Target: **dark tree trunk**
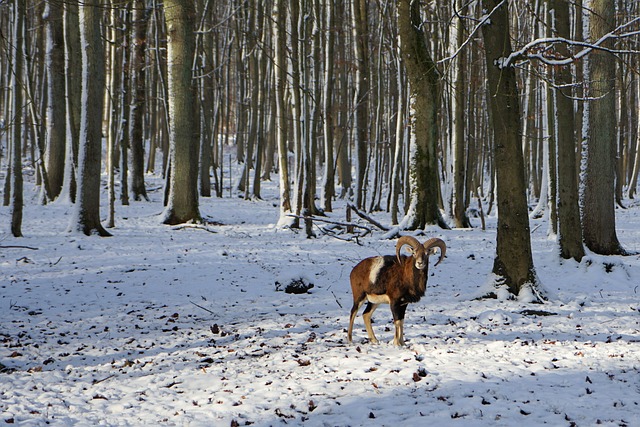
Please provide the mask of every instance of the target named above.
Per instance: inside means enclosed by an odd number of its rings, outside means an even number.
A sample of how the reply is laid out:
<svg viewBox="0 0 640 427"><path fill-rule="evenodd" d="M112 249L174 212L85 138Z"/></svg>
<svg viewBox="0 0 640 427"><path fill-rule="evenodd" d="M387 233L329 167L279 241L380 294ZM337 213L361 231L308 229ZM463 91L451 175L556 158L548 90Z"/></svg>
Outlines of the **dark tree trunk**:
<svg viewBox="0 0 640 427"><path fill-rule="evenodd" d="M490 108L490 122L493 129L496 176L496 188L498 212L496 255L492 272L498 277L496 285L506 285L512 294L517 295L528 285L535 288L537 281L532 256L524 171L524 163L521 144L521 120L515 70L512 66L502 66L500 59L508 56L512 51L509 31L508 6L506 2L496 8L501 0L483 0L482 4L485 10L494 12L482 29L485 46L488 84L487 95Z"/></svg>

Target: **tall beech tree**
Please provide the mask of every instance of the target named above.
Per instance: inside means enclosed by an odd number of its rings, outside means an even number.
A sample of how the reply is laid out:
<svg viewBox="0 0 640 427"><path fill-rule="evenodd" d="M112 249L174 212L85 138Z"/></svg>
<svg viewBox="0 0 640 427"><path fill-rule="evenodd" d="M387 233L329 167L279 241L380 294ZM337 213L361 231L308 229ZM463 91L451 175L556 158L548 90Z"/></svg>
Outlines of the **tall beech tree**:
<svg viewBox="0 0 640 427"><path fill-rule="evenodd" d="M101 35L101 22L105 4L103 0L97 0L91 3L84 3L79 6L80 37L82 57L81 106L77 184L77 195L74 207L74 212L70 219L70 231L77 231L88 235L111 236L100 223L100 187L102 151L102 125L103 103L96 100L102 100L105 83L104 64L105 60L103 42Z"/></svg>
<svg viewBox="0 0 640 427"><path fill-rule="evenodd" d="M192 71L195 52L195 40L194 25L196 21L194 0L165 0L164 8L168 39L168 95L169 117L170 168L168 177L169 193L167 203L161 219L164 224L177 224L192 221L201 222L198 200L198 193L199 125L199 112L197 101L196 83Z"/></svg>
<svg viewBox="0 0 640 427"><path fill-rule="evenodd" d="M585 244L591 251L605 255L622 254L626 253L619 242L615 227L615 206L614 193L616 145L617 130L615 121L616 103L615 83L616 79L616 59L604 49L592 51L589 58L589 128L586 147L586 167L584 173L584 189L582 210L583 230ZM592 0L590 7L592 12L589 22L589 29L591 40L598 40L613 30L615 26L615 7L608 0ZM603 49L612 48L613 40L608 40L603 43Z"/></svg>
<svg viewBox="0 0 640 427"><path fill-rule="evenodd" d="M496 189L498 213L496 251L492 273L496 276L496 285L507 287L512 294L519 296L524 289L536 290L537 282L532 255L523 158L521 140L521 118L515 68L511 65L504 65L504 61L512 52L508 10L508 3L501 0L482 0L483 8L490 13L489 18L482 24L482 31L485 47L485 56L488 82L487 99L490 109L490 124L493 130L496 177Z"/></svg>
<svg viewBox="0 0 640 427"><path fill-rule="evenodd" d="M444 228L449 228L441 214L438 205L439 182L437 166L438 116L440 89L440 75L429 52L423 28L419 2L407 0L399 0L397 4L398 10L398 29L400 48L409 82L410 124L410 144L411 204L403 225L406 229L418 229L435 223Z"/></svg>

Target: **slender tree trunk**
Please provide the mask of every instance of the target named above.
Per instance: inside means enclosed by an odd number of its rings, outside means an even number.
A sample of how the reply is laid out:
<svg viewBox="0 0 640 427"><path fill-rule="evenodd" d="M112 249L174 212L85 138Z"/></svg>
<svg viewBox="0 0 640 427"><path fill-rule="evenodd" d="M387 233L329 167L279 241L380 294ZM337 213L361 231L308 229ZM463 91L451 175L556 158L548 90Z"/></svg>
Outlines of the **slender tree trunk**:
<svg viewBox="0 0 640 427"><path fill-rule="evenodd" d="M616 104L615 93L616 59L606 51L596 50L591 53L589 60L590 89L589 97L591 101L589 107L589 132L586 148L586 168L584 174L584 190L582 211L583 217L583 232L585 244L591 251L605 255L622 254L626 253L618 241L615 225L615 204L614 195L616 134L615 111ZM591 4L590 35L593 40L597 40L612 30L615 25L614 7L609 0L593 0ZM607 40L603 47L611 47L611 43Z"/></svg>
<svg viewBox="0 0 640 427"><path fill-rule="evenodd" d="M22 159L23 129L23 90L25 75L24 70L25 56L24 44L25 32L25 12L21 1L16 0L13 4L13 32L14 38L13 57L13 95L12 100L13 126L10 160L11 164L10 171L10 200L11 222L11 232L14 237L22 237L23 193Z"/></svg>
<svg viewBox="0 0 640 427"><path fill-rule="evenodd" d="M195 50L195 36L193 27L195 20L195 6L193 0L165 0L164 6L168 37L168 92L170 127L170 166L168 203L162 215L162 222L171 225L192 221L201 222L198 203L199 117L197 106L197 88L192 72Z"/></svg>
<svg viewBox="0 0 640 427"><path fill-rule="evenodd" d="M65 76L66 108L66 137L65 166L63 186L64 197L75 203L77 187L77 175L80 125L81 105L81 85L77 83L81 81L82 73L81 52L78 11L78 0L69 0L64 3Z"/></svg>
<svg viewBox="0 0 640 427"><path fill-rule="evenodd" d="M638 178L640 171L640 120L639 118L637 124L636 139L635 158L633 164L633 168L631 177L629 183L627 197L631 199L635 198L637 183L638 185ZM640 100L640 79L636 79L636 87L637 99Z"/></svg>
<svg viewBox="0 0 640 427"><path fill-rule="evenodd" d="M101 176L103 93L105 83L103 43L100 32L103 1L97 0L95 3L81 5L79 9L80 32L82 60L80 137L77 184L78 184L76 201L73 214L70 221L70 230L81 232L87 235L97 234L101 236L110 236L100 222L100 180Z"/></svg>
<svg viewBox="0 0 640 427"><path fill-rule="evenodd" d="M325 156L323 183L323 204L325 212L332 212L332 201L335 194L334 142L333 121L333 99L334 77L334 51L335 39L334 18L335 14L333 4L333 0L324 0L324 5L325 27L326 32L325 39L325 56L324 73L323 108L324 118L323 129Z"/></svg>
<svg viewBox="0 0 640 427"><path fill-rule="evenodd" d="M148 201L144 177L144 127L145 90L146 68L145 57L146 45L146 36L150 12L145 0L135 0L133 8L132 58L131 63L131 81L130 85L132 91L130 112L128 122L130 136L131 154L131 192L134 200L139 201L143 199Z"/></svg>
<svg viewBox="0 0 640 427"><path fill-rule="evenodd" d="M512 52L509 33L508 4L499 0L482 0L482 6L487 11L493 11L489 21L482 28L486 54L486 62L488 86L487 93L487 101L490 107L490 117L494 138L494 150L496 169L496 185L498 212L496 255L492 273L497 276L496 286L506 286L512 294L520 296L522 291L528 288L535 291L537 281L532 259L524 169L521 141L521 120L515 70L512 66L502 67L498 59L506 57Z"/></svg>
<svg viewBox="0 0 640 427"><path fill-rule="evenodd" d="M356 192L355 196L356 206L362 209L366 203L366 175L368 156L369 134L369 83L370 79L369 70L368 45L368 33L367 0L352 0L352 19L356 67L355 72L355 92L354 105L355 111L354 118L356 161Z"/></svg>
<svg viewBox="0 0 640 427"><path fill-rule="evenodd" d="M468 137L465 133L465 106L466 102L465 95L468 89L466 76L467 70L467 51L459 51L454 67L453 98L452 104L453 116L452 138L453 152L453 181L454 185L453 196L453 214L456 228L470 228L471 224L466 212L469 204L466 196L470 193L466 187L466 156L467 146L466 141ZM460 17L456 17L455 32L455 46L458 50L464 42L465 34L463 21ZM459 0L455 3L458 13L462 13L463 0Z"/></svg>
<svg viewBox="0 0 640 427"><path fill-rule="evenodd" d="M106 228L111 228L115 227L115 185L116 149L118 128L120 120L119 113L121 98L119 88L120 83L119 74L121 65L118 60L118 32L116 26L118 12L116 8L111 8L110 11L108 38L110 43L108 44L109 72L107 79L107 98L109 102L104 103L110 107L107 113L107 146L106 159L107 181L108 203L108 211L106 223Z"/></svg>
<svg viewBox="0 0 640 427"><path fill-rule="evenodd" d="M277 127L277 141L279 168L280 214L278 224L280 226L290 225L292 222L291 218L286 215L292 214L290 194L291 193L288 166L287 131L287 121L285 101L285 94L287 83L286 36L287 22L286 6L287 2L284 0L275 0L274 9L274 18L275 23L274 27L275 61L275 89L276 105Z"/></svg>

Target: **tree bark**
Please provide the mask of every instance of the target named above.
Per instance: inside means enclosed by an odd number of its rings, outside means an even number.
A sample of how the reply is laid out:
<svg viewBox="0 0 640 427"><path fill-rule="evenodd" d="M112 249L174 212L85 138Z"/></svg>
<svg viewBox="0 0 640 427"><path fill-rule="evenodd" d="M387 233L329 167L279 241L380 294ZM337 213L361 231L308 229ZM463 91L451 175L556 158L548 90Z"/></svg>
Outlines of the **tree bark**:
<svg viewBox="0 0 640 427"><path fill-rule="evenodd" d="M145 62L146 36L150 13L145 0L136 0L133 9L132 57L131 62L131 81L130 86L132 91L130 112L128 121L131 151L131 173L130 182L133 199L137 201L143 199L148 201L144 177L144 133L143 122L145 102L145 92L146 66Z"/></svg>
<svg viewBox="0 0 640 427"><path fill-rule="evenodd" d="M369 84L368 29L367 4L366 0L352 0L352 19L354 43L355 67L354 128L354 133L356 156L356 190L355 198L356 206L360 209L364 209L366 202L366 175L368 156L369 134Z"/></svg>
<svg viewBox="0 0 640 427"><path fill-rule="evenodd" d="M574 135L575 126L574 113L574 102L572 98L572 92L573 80L571 67L562 67L555 70L555 88L557 139L557 167L558 173L557 178L558 200L557 204L558 226L558 241L560 248L560 256L565 259L574 259L579 262L585 254L582 239L578 192L578 180L576 172L576 155L577 147ZM555 11L552 15L553 22L551 27L555 28L559 37L570 38L569 0L549 0L549 9ZM558 49L560 54L568 58L570 53L564 44L559 44Z"/></svg>
<svg viewBox="0 0 640 427"><path fill-rule="evenodd" d="M80 133L77 182L78 184L76 202L74 206L74 213L71 218L70 230L81 232L87 235L111 236L100 223L100 191L102 140L103 88L105 84L104 61L104 52L100 29L103 0L98 0L90 5L86 4L81 5L79 9L80 32L82 59L82 69Z"/></svg>
<svg viewBox="0 0 640 427"><path fill-rule="evenodd" d="M280 213L278 225L283 226L291 224L292 220L288 215L292 213L290 194L291 194L288 164L287 131L287 121L285 101L285 94L287 82L286 37L287 21L286 16L286 6L287 2L284 0L276 0L274 6L275 23L274 27L275 61L275 89L277 124L277 139L279 170Z"/></svg>
<svg viewBox="0 0 640 427"><path fill-rule="evenodd" d="M589 76L590 80L589 95L590 100L589 111L589 132L586 147L586 168L584 174L584 190L582 210L583 218L583 233L586 246L593 252L604 255L626 254L618 241L615 225L615 203L614 196L616 133L615 93L616 61L614 57L605 51L595 49L589 56ZM591 4L590 35L594 41L613 30L615 21L614 8L609 0L593 0ZM603 43L604 48L612 47L610 41Z"/></svg>
<svg viewBox="0 0 640 427"><path fill-rule="evenodd" d="M518 295L527 287L536 288L537 282L532 256L524 171L524 163L521 144L521 121L515 68L502 66L501 59L507 57L512 51L510 40L507 2L499 0L483 0L482 4L485 10L493 12L488 22L483 25L482 30L485 46L488 87L487 94L490 111L490 122L493 130L498 214L496 252L492 274L497 275L496 286L506 286L512 294Z"/></svg>
<svg viewBox="0 0 640 427"><path fill-rule="evenodd" d="M168 89L169 119L170 167L168 203L162 215L162 223L172 225L193 221L201 222L198 203L199 116L197 105L197 88L192 72L195 50L195 36L193 27L195 20L195 6L193 0L182 1L178 0L165 0L164 6L168 40Z"/></svg>
<svg viewBox="0 0 640 427"><path fill-rule="evenodd" d="M440 75L426 45L420 13L420 2L408 0L399 0L397 4L398 10L398 31L400 42L400 49L409 81L410 123L410 144L411 156L410 163L411 185L411 205L403 226L408 229L421 229L428 225L436 224L443 228L449 228L442 215L438 206L439 194L439 180L437 166L438 113L440 82Z"/></svg>
<svg viewBox="0 0 640 427"><path fill-rule="evenodd" d="M11 232L14 237L22 237L23 195L22 159L23 103L23 90L25 74L24 70L25 56L24 46L25 30L25 13L22 2L16 0L13 5L13 15L14 25L13 29L14 41L13 53L12 57L14 70L13 83L12 111L13 129L10 159L10 200L11 222Z"/></svg>
<svg viewBox="0 0 640 427"><path fill-rule="evenodd" d="M45 159L48 183L46 187L52 193L45 195L48 199L52 200L58 197L62 189L64 176L66 127L65 82L63 5L56 2L46 2L43 17L46 27L46 47L45 60L47 76L46 135L46 146Z"/></svg>
<svg viewBox="0 0 640 427"><path fill-rule="evenodd" d="M76 83L82 79L81 47L80 42L78 0L69 0L64 3L65 61L66 121L66 139L65 166L63 186L63 191L65 195L71 202L75 202L77 189L77 174L80 131L81 101L81 85Z"/></svg>
<svg viewBox="0 0 640 427"><path fill-rule="evenodd" d="M467 70L467 52L463 50L458 53L454 67L454 72L452 109L453 123L452 129L453 161L453 215L456 228L470 228L471 224L466 211L469 205L468 198L469 191L466 186L466 154L467 148L465 130L465 94L468 88L465 74ZM456 20L455 29L455 48L459 50L464 42L465 33L462 17L452 18ZM464 1L458 0L455 6L460 14Z"/></svg>

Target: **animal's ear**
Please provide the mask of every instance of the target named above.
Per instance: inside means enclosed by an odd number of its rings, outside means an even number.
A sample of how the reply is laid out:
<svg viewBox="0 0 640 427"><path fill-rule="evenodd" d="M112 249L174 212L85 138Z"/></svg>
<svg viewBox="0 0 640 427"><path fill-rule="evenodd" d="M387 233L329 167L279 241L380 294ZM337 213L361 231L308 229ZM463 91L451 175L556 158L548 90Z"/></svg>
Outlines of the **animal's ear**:
<svg viewBox="0 0 640 427"><path fill-rule="evenodd" d="M414 248L413 248L409 246L407 246L407 250L412 256L416 253L415 252Z"/></svg>
<svg viewBox="0 0 640 427"><path fill-rule="evenodd" d="M433 248L432 248L428 251L428 255L433 255L437 253L437 249L439 248L435 247Z"/></svg>

